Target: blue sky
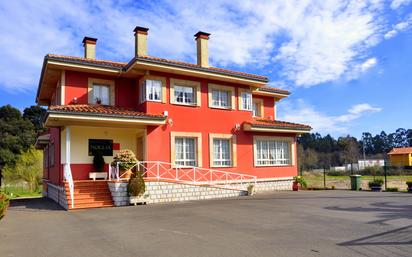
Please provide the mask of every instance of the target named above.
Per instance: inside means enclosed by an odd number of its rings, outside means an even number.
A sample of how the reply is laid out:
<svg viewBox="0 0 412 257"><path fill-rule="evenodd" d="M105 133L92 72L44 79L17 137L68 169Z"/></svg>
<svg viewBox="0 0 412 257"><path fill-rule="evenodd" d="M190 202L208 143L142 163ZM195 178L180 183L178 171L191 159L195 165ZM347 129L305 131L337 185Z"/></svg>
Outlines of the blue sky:
<svg viewBox="0 0 412 257"><path fill-rule="evenodd" d="M382 130L391 132L400 127L412 129L410 118L412 87L412 0L382 1L378 0L362 1L343 0L317 1L225 1L85 1L81 0L43 1L14 1L0 2L0 105L10 104L21 109L33 104L44 55L48 53L82 56L82 38L87 35L98 38L97 47L97 59L128 61L134 56L133 28L137 25L149 27L149 55L191 62L195 62L195 43L192 36L199 30L212 33L209 43L210 62L214 66L270 76L270 85L291 90L292 94L289 98L280 102L277 109L279 119L310 124L316 132L338 136L349 134L359 137L363 131L378 133Z"/></svg>

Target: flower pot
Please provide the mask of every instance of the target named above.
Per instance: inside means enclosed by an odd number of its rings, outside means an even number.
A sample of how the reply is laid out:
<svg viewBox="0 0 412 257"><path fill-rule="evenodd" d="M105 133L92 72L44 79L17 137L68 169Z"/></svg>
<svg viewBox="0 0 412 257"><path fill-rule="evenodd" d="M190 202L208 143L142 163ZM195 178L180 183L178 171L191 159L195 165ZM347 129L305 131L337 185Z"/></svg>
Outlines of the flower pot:
<svg viewBox="0 0 412 257"><path fill-rule="evenodd" d="M408 192L411 193L412 193L412 187L408 187Z"/></svg>
<svg viewBox="0 0 412 257"><path fill-rule="evenodd" d="M120 170L120 178L124 179L128 179L130 178L132 174L132 170L130 169L128 170Z"/></svg>
<svg viewBox="0 0 412 257"><path fill-rule="evenodd" d="M298 191L299 189L299 183L296 181L294 181L292 187L293 191Z"/></svg>
<svg viewBox="0 0 412 257"><path fill-rule="evenodd" d="M147 201L148 196L149 195L145 194L141 196L133 196L129 197L129 203L135 205L140 204L138 203L145 204Z"/></svg>
<svg viewBox="0 0 412 257"><path fill-rule="evenodd" d="M372 186L371 189L371 191L376 192L381 192L382 187L380 186Z"/></svg>

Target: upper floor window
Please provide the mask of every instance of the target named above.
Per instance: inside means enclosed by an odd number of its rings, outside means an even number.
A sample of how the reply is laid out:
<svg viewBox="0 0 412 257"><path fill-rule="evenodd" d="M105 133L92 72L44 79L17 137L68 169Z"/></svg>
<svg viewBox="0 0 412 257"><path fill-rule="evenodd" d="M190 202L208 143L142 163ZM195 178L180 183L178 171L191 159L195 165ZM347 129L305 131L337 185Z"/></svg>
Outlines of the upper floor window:
<svg viewBox="0 0 412 257"><path fill-rule="evenodd" d="M252 102L252 116L255 117L263 117L263 99L253 99Z"/></svg>
<svg viewBox="0 0 412 257"><path fill-rule="evenodd" d="M229 108L230 106L229 92L228 91L212 90L212 106L214 107Z"/></svg>
<svg viewBox="0 0 412 257"><path fill-rule="evenodd" d="M152 101L161 102L162 100L162 81L158 80L154 80L146 79L142 85L142 91L143 101Z"/></svg>
<svg viewBox="0 0 412 257"><path fill-rule="evenodd" d="M251 111L252 109L252 94L248 92L243 92L240 94L241 100L241 104L239 108L241 110L246 110Z"/></svg>
<svg viewBox="0 0 412 257"><path fill-rule="evenodd" d="M109 80L93 78L89 78L88 81L88 103L91 104L114 105L115 103L115 84L114 80Z"/></svg>
<svg viewBox="0 0 412 257"><path fill-rule="evenodd" d="M194 88L190 87L182 86L175 86L174 89L174 93L175 101L176 103L187 104L195 104L195 101Z"/></svg>
<svg viewBox="0 0 412 257"><path fill-rule="evenodd" d="M212 84L209 84L209 107L215 108L228 109L235 109L235 102L234 89L233 87L216 85Z"/></svg>
<svg viewBox="0 0 412 257"><path fill-rule="evenodd" d="M107 85L103 85L93 84L93 103L96 104L108 105L110 104L109 91L110 93L109 86Z"/></svg>

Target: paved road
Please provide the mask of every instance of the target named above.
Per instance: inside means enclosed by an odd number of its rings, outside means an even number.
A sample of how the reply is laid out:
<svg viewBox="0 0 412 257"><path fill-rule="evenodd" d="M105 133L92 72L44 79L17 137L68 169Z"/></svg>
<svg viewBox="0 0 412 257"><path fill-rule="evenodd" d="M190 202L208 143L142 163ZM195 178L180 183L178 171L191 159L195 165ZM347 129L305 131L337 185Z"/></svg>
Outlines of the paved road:
<svg viewBox="0 0 412 257"><path fill-rule="evenodd" d="M59 256L76 257L86 256L91 257L122 256L126 257L167 256L300 256L374 256L412 256L412 194L400 193L380 193L339 191L300 192L282 192L235 199L217 200L131 207L82 210L68 212L61 210L58 206L46 199L25 200L15 201L6 218L0 222L0 256L5 257L13 256L20 257L30 256L37 257Z"/></svg>

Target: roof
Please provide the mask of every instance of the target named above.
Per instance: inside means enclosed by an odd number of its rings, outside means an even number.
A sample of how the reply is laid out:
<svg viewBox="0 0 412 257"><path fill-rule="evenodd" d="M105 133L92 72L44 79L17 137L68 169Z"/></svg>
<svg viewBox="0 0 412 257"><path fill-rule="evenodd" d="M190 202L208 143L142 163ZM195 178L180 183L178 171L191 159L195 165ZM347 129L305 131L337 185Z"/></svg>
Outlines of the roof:
<svg viewBox="0 0 412 257"><path fill-rule="evenodd" d="M401 148L394 148L388 153L389 155L402 154L408 154L412 153L412 147L405 147Z"/></svg>
<svg viewBox="0 0 412 257"><path fill-rule="evenodd" d="M161 115L142 113L144 112L138 112L132 109L112 106L102 105L74 104L76 105L58 105L50 106L47 113L79 114L84 115L88 115L110 117L131 118L140 119L144 118L149 119L155 119L164 120L165 116Z"/></svg>
<svg viewBox="0 0 412 257"><path fill-rule="evenodd" d="M285 95L289 95L292 94L288 91L283 89L267 86L262 86L257 89L257 91L273 93L283 94Z"/></svg>
<svg viewBox="0 0 412 257"><path fill-rule="evenodd" d="M269 128L278 129L291 130L295 130L310 131L312 128L310 126L302 124L294 123L283 121L276 120L260 119L254 119L254 120L246 122L244 123L256 128Z"/></svg>
<svg viewBox="0 0 412 257"><path fill-rule="evenodd" d="M261 82L267 82L269 81L267 77L258 75L235 71L220 68L212 67L202 67L196 64L155 57L148 56L138 57L133 58L129 63L123 62L118 62L103 60L90 59L79 57L67 56L61 55L49 54L45 56L45 59L62 61L95 65L108 68L113 68L125 71L131 65L136 61L145 61L158 63L168 65L186 68L196 70L209 72L216 73L260 81Z"/></svg>

